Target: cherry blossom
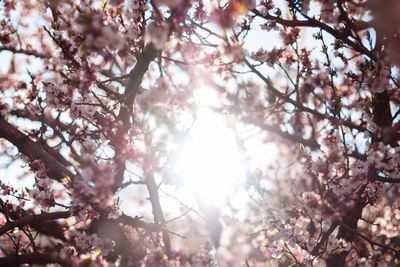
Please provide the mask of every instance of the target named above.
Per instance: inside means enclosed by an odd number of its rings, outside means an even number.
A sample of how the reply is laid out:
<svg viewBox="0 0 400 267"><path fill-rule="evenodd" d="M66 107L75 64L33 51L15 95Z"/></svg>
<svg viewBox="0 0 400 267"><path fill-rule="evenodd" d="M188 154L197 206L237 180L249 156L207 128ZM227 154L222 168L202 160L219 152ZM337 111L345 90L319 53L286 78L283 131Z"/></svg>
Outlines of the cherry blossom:
<svg viewBox="0 0 400 267"><path fill-rule="evenodd" d="M34 265L61 266L399 266L400 179L399 4L394 0L335 1L331 0L228 0L224 1L188 0L123 1L77 0L22 1L4 0L0 5L0 266ZM223 148L224 140L233 141Z"/></svg>

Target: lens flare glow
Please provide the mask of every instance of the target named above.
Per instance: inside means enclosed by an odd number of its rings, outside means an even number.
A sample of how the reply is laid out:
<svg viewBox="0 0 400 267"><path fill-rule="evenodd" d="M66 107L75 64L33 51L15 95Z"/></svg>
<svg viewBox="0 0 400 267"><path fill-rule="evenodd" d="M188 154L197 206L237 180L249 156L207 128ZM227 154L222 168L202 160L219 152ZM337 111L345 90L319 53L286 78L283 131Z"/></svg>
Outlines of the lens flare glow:
<svg viewBox="0 0 400 267"><path fill-rule="evenodd" d="M192 192L202 201L206 201L216 205L222 205L224 201L229 196L233 194L235 188L244 176L244 166L242 162L241 154L236 143L233 131L227 127L226 122L221 116L210 110L205 109L198 113L198 119L192 127L190 131L191 138L185 144L180 154L175 168L178 175L181 177L186 188Z"/></svg>

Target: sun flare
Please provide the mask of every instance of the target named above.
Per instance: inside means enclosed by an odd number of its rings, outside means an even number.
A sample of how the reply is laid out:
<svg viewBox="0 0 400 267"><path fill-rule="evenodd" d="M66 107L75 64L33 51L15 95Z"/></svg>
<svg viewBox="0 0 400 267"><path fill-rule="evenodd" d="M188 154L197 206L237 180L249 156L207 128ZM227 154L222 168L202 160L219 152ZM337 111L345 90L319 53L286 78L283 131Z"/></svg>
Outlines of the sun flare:
<svg viewBox="0 0 400 267"><path fill-rule="evenodd" d="M199 112L197 120L190 130L191 137L185 144L178 158L176 169L177 174L182 178L185 188L191 191L198 198L216 205L221 205L234 190L244 175L244 166L242 157L237 144L236 145L234 132L226 125L226 121L220 116L210 110L205 109Z"/></svg>

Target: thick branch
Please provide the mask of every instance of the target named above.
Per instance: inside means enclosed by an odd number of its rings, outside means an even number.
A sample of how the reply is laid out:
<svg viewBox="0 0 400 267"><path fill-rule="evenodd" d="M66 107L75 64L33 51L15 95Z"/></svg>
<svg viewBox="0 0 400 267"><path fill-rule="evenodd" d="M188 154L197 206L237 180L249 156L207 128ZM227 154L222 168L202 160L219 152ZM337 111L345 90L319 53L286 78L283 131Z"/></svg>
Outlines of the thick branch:
<svg viewBox="0 0 400 267"><path fill-rule="evenodd" d="M131 71L128 76L129 78L124 94L124 101L128 107L132 105L138 92L139 87L143 79L144 75L147 71L150 64L156 57L159 51L156 49L152 43L146 45L141 54L137 57L137 61L134 68Z"/></svg>
<svg viewBox="0 0 400 267"><path fill-rule="evenodd" d="M63 123L51 117L51 115L47 114L43 114L43 116L40 116L33 114L26 110L11 110L9 114L14 115L20 118L24 118L28 119L32 121L35 121L43 123L49 126L53 129L54 132L58 132L58 128L63 131L69 132L67 133L73 132L76 130L76 126L70 126ZM42 146L46 151L48 153L62 164L65 166L71 166L71 162L67 160L59 153L55 150L50 147L46 144L45 143L41 143Z"/></svg>
<svg viewBox="0 0 400 267"><path fill-rule="evenodd" d="M63 227L56 221L50 220L43 220L39 221L30 221L29 226L36 230L39 233L47 236L54 237L61 240L66 240ZM22 218L27 217L31 215L26 211L22 210L16 211L7 207L4 202L0 198L0 212L6 215L10 219L14 221L18 221Z"/></svg>
<svg viewBox="0 0 400 267"><path fill-rule="evenodd" d="M53 179L60 181L64 176L74 177L75 175L56 159L43 149L42 145L33 141L27 136L21 132L12 125L6 121L5 117L0 117L0 138L4 138L10 142L18 148L20 152L29 157L31 161L38 159L42 161L46 167L48 176Z"/></svg>
<svg viewBox="0 0 400 267"><path fill-rule="evenodd" d="M18 227L19 228L25 225L37 223L43 221L59 219L63 218L67 218L71 216L71 213L68 211L65 211L61 212L45 213L25 216L15 221L7 222L4 226L0 228L0 236L13 229Z"/></svg>
<svg viewBox="0 0 400 267"><path fill-rule="evenodd" d="M135 66L128 75L129 79L123 95L123 102L118 118L123 121L125 127L118 132L117 136L121 137L127 134L129 128L130 122L130 116L132 111L132 107L145 73L146 73L150 64L155 58L157 54L158 50L155 49L154 45L151 43L144 48L142 53L137 57L137 61ZM125 161L119 163L117 167L116 178L116 182L114 188L116 191L122 183L125 170ZM119 144L115 143L113 145L116 150L116 154L120 154L120 151L125 148L119 146Z"/></svg>
<svg viewBox="0 0 400 267"><path fill-rule="evenodd" d="M150 172L145 178L147 188L149 193L149 197L152 207L154 220L156 224L161 224L164 229L165 225L165 220L162 209L160 201L158 192L158 188L153 175ZM171 256L172 250L170 242L170 239L166 230L163 230L163 238L165 249L165 251L168 256Z"/></svg>

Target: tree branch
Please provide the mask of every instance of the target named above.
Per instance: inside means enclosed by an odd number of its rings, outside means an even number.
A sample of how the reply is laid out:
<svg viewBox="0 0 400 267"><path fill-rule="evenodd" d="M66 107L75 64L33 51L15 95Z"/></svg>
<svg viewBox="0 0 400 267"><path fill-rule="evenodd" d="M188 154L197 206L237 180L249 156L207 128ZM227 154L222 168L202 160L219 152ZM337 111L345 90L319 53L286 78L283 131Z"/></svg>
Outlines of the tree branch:
<svg viewBox="0 0 400 267"><path fill-rule="evenodd" d="M18 220L9 222L0 228L0 236L13 229L18 227L19 228L23 226L28 224L37 223L42 221L59 219L63 218L67 218L71 216L71 212L67 211L61 211L63 212L44 213L40 214L30 215L22 217Z"/></svg>
<svg viewBox="0 0 400 267"><path fill-rule="evenodd" d="M393 178L380 176L380 175L377 174L373 176L372 179L376 181L384 182L389 183L400 183L400 179L398 178Z"/></svg>
<svg viewBox="0 0 400 267"><path fill-rule="evenodd" d="M370 59L377 60L376 55L371 51L364 47L363 45L349 39L344 32L341 32L331 27L327 24L321 22L316 19L312 18L308 18L307 20L287 20L280 17L271 15L267 13L265 15L254 9L252 12L258 16L263 18L267 20L272 20L281 25L289 27L303 27L318 28L327 32L333 36L333 37L342 41L346 44L350 46L356 51L368 56Z"/></svg>
<svg viewBox="0 0 400 267"><path fill-rule="evenodd" d="M47 169L47 173L49 177L59 181L66 176L73 178L75 175L55 158L43 149L42 145L33 141L27 136L14 127L14 126L7 122L5 118L0 116L0 138L3 138L7 140L17 147L19 151L28 157L32 160L38 159L42 161Z"/></svg>
<svg viewBox="0 0 400 267"><path fill-rule="evenodd" d="M284 101L292 105L301 111L306 112L315 116L320 119L326 119L332 122L343 125L352 129L355 129L361 132L369 132L366 128L360 125L355 124L350 121L336 118L319 112L315 110L303 105L292 99L287 95L281 92L274 86L272 81L267 77L263 75L246 59L244 59L244 63L250 68L252 72L258 76L267 86L271 93L278 97Z"/></svg>
<svg viewBox="0 0 400 267"><path fill-rule="evenodd" d="M1 46L0 47L0 52L3 51L7 51L11 52L15 54L23 54L29 56L34 56L40 58L50 58L50 56L45 54L42 54L38 52L33 50L23 49L19 49L11 47Z"/></svg>

